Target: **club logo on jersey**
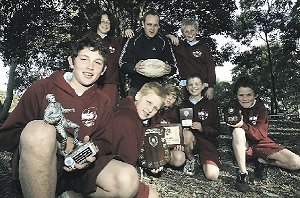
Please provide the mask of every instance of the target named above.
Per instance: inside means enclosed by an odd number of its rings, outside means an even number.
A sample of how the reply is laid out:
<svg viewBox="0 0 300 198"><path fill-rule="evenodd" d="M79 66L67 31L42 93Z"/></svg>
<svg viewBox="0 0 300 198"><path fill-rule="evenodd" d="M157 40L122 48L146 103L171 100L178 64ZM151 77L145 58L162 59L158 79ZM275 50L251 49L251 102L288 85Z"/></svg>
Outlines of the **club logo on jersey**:
<svg viewBox="0 0 300 198"><path fill-rule="evenodd" d="M207 110L203 109L202 108L199 112L198 110L198 116L200 119L201 120L206 120L208 118L208 114Z"/></svg>
<svg viewBox="0 0 300 198"><path fill-rule="evenodd" d="M235 108L231 107L228 108L228 113L230 114L234 114L235 112Z"/></svg>
<svg viewBox="0 0 300 198"><path fill-rule="evenodd" d="M250 116L249 117L249 122L253 124L251 125L256 125L258 116L254 115Z"/></svg>
<svg viewBox="0 0 300 198"><path fill-rule="evenodd" d="M110 53L114 53L115 52L115 48L114 47L110 45L109 48L108 48Z"/></svg>
<svg viewBox="0 0 300 198"><path fill-rule="evenodd" d="M91 107L86 109L82 112L81 118L82 122L85 126L90 127L96 124L95 123L95 122L98 116L97 111L98 113L98 109L95 107Z"/></svg>
<svg viewBox="0 0 300 198"><path fill-rule="evenodd" d="M197 49L192 52L193 56L198 58L198 56L199 58L202 54L201 50Z"/></svg>

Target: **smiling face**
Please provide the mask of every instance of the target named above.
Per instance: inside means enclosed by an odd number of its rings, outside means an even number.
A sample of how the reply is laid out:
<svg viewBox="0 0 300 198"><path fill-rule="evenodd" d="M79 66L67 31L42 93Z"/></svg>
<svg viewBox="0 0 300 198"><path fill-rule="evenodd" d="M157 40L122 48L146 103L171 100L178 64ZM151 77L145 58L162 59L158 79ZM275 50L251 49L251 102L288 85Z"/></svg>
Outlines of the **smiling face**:
<svg viewBox="0 0 300 198"><path fill-rule="evenodd" d="M102 36L103 35L107 35L111 28L110 20L107 14L103 14L101 17L101 20L99 24L97 29L97 33Z"/></svg>
<svg viewBox="0 0 300 198"><path fill-rule="evenodd" d="M145 95L141 94L141 92L138 92L135 97L135 103L137 111L138 114L141 119L144 120L148 119L154 116L162 106L163 106L164 102L161 97L160 97L153 92L150 91L149 93Z"/></svg>
<svg viewBox="0 0 300 198"><path fill-rule="evenodd" d="M251 88L247 87L240 87L237 92L237 96L236 96L238 100L238 101L243 108L250 108L253 104L256 98L256 96L254 92Z"/></svg>
<svg viewBox="0 0 300 198"><path fill-rule="evenodd" d="M196 37L198 33L198 31L195 26L191 25L189 25L185 26L182 30L182 32L184 36L187 40L191 42L191 41L195 41L196 39Z"/></svg>
<svg viewBox="0 0 300 198"><path fill-rule="evenodd" d="M77 56L73 59L70 57L68 59L70 67L71 68L73 69L73 75L70 81L69 82L72 88L78 93L82 93L93 85L98 79L101 75L103 75L106 69L104 57L97 51L93 51L93 48L87 47L86 47L79 51L79 52Z"/></svg>
<svg viewBox="0 0 300 198"><path fill-rule="evenodd" d="M158 32L159 28L159 17L156 15L147 15L144 22L143 23L144 30L146 35L151 38L155 36Z"/></svg>
<svg viewBox="0 0 300 198"><path fill-rule="evenodd" d="M194 77L189 79L188 79L187 84L187 88L188 92L192 95L191 96L197 97L195 96L201 96L201 92L204 88L203 83L200 78L196 77Z"/></svg>

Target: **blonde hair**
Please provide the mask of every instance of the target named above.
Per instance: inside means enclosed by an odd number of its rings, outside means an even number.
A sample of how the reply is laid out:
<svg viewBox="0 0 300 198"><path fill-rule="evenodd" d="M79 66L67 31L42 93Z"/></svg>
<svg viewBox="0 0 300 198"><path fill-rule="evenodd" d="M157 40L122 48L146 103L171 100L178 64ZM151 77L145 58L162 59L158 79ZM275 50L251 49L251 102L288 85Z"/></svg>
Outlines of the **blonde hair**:
<svg viewBox="0 0 300 198"><path fill-rule="evenodd" d="M186 18L182 20L181 23L181 31L183 31L186 27L187 26L193 26L197 29L195 30L199 30L199 23L194 19L188 18Z"/></svg>
<svg viewBox="0 0 300 198"><path fill-rule="evenodd" d="M140 94L144 96L150 93L153 93L160 97L162 100L163 101L164 101L166 97L166 93L164 87L160 84L157 82L150 82L146 83L142 86L140 90L139 89Z"/></svg>

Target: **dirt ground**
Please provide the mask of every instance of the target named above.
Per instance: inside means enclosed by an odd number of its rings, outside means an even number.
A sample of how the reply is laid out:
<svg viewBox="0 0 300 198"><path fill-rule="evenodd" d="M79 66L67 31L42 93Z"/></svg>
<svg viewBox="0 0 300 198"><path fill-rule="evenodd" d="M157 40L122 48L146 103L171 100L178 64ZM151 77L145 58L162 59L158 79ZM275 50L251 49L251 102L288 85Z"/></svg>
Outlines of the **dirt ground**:
<svg viewBox="0 0 300 198"><path fill-rule="evenodd" d="M200 168L198 170L195 176L188 176L184 175L181 169L176 170L171 168L165 168L163 172L158 176L144 174L144 181L149 184L154 188L158 190L163 198L187 198L210 197L284 197L300 197L300 170L294 171L289 171L275 167L269 166L267 180L263 181L259 181L253 177L253 172L254 166L252 162L248 162L248 169L250 180L251 191L247 193L241 193L235 190L234 187L237 170L233 158L233 153L229 146L231 141L228 131L224 128L224 134L219 137L222 166L219 179L213 182L206 180ZM300 145L299 141L300 137L300 121L275 121L270 121L270 137L287 148L300 155ZM6 152L0 152L0 197L7 198L21 198L22 196L20 192L13 183L10 178L10 164L11 154Z"/></svg>

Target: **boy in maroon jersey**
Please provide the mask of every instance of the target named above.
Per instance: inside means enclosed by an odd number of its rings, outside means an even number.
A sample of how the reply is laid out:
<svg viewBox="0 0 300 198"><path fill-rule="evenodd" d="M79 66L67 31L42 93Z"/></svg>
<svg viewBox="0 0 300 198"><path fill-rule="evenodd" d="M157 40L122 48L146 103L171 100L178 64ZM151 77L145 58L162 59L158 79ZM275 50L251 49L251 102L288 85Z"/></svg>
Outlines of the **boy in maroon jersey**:
<svg viewBox="0 0 300 198"><path fill-rule="evenodd" d="M209 48L202 38L200 40L198 36L199 32L199 25L197 21L198 20L186 18L181 21L181 32L183 36L183 39L178 39L180 38L170 34L166 36L172 41L170 42L174 45L173 49L177 61L177 65L181 79L181 85L186 86L187 82L187 78L194 73L198 73L202 76L202 80L205 87L203 91L203 96L209 99L213 99L213 88L216 82L215 63L212 56L211 52ZM188 97L188 93L186 93L185 97Z"/></svg>
<svg viewBox="0 0 300 198"><path fill-rule="evenodd" d="M192 157L191 153L194 154L198 154L200 158L200 162L202 166L205 177L210 180L217 180L219 175L219 168L221 164L219 160L219 153L217 149L218 148L217 137L219 134L219 126L220 122L218 110L216 105L214 101L206 98L201 95L201 93L204 88L203 82L201 77L198 73L187 77L187 89L190 94L189 98L183 102L181 106L184 108L193 108L193 118L192 127L184 129L183 133L184 137L184 141L186 145L185 151L189 160L187 160L185 167L185 172L188 174L194 174L194 169L195 161Z"/></svg>
<svg viewBox="0 0 300 198"><path fill-rule="evenodd" d="M113 154L119 155L128 163L136 167L144 139L145 134L145 130L143 121L146 121L153 117L164 104L165 98L165 93L163 87L159 83L155 82L149 82L144 84L134 97L130 96L121 100L120 104L114 113L113 118L112 130L113 132ZM145 198L149 197L154 198L159 196L158 192L154 189L148 186L143 183L140 183L139 191L135 197L141 198ZM162 166L157 170L153 170L156 172L161 171Z"/></svg>
<svg viewBox="0 0 300 198"><path fill-rule="evenodd" d="M171 80L163 85L166 93L166 98L164 107L161 109L152 117L150 122L153 127L157 124L165 124L180 123L179 111L179 107L182 101L182 96L180 88L176 85L176 83ZM176 167L179 167L183 165L185 161L185 157L184 148L182 145L175 145L177 146L171 148L170 152L171 154L171 158L169 164L170 164Z"/></svg>
<svg viewBox="0 0 300 198"><path fill-rule="evenodd" d="M0 129L0 150L4 150L14 152L14 156L12 162L12 173L15 180L20 180L22 191L24 197L38 198L43 197L56 197L64 192L72 197L74 194L82 196L103 197L131 197L135 195L138 189L139 179L136 169L130 165L119 160L121 158L111 154L112 135L111 131L111 111L109 98L95 83L99 77L103 75L106 69L105 60L107 52L104 46L99 40L89 39L81 39L73 45L68 61L72 72L59 71L55 72L48 77L37 81L30 87L24 93L17 106ZM86 157L86 163L78 164L71 168L64 166L64 160L63 156L58 154L59 143L56 130L53 125L47 124L43 121L45 110L48 105L46 98L47 94L53 94L57 102L66 108L74 109L74 111L65 114L66 119L79 125L79 135L78 139L81 141L87 141L91 140L100 150L95 157ZM66 152L72 151L73 147L72 141L67 141L67 147ZM73 131L68 131L69 140L72 140ZM51 114L54 118L62 115Z"/></svg>
<svg viewBox="0 0 300 198"><path fill-rule="evenodd" d="M125 38L113 35L114 27L113 27L115 20L112 15L112 14L107 11L101 10L93 14L91 21L91 30L93 31L87 33L84 37L99 38L107 49L108 49L109 57L107 61L107 69L102 78L101 78L96 82L99 86L109 97L111 101L112 107L113 109L117 105L119 97L118 91L119 73L119 68L118 61L121 54L121 51L126 40ZM131 29L127 29L124 36L128 38L133 37L133 32Z"/></svg>
<svg viewBox="0 0 300 198"><path fill-rule="evenodd" d="M246 167L246 156L256 157L260 163L273 165L292 170L298 170L300 167L300 157L294 153L280 145L277 144L268 137L268 118L267 111L262 100L257 97L257 89L253 80L248 77L241 77L234 83L234 93L236 97L234 103L236 109L240 110L242 117L241 121L234 125L229 125L233 127L232 136L232 144L235 156L239 169L239 174L236 181L236 190L244 192L249 191L248 178L248 173ZM256 176L262 179L266 177L262 172L262 166L257 163L255 173Z"/></svg>

